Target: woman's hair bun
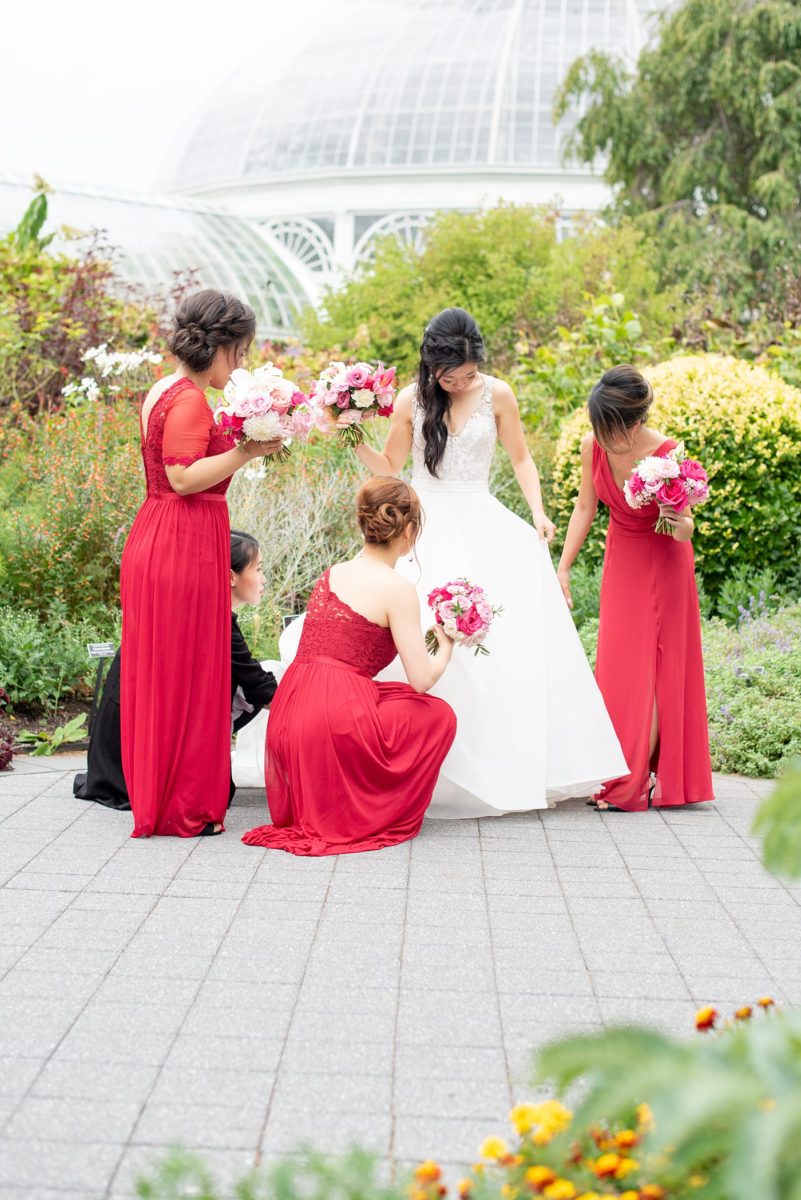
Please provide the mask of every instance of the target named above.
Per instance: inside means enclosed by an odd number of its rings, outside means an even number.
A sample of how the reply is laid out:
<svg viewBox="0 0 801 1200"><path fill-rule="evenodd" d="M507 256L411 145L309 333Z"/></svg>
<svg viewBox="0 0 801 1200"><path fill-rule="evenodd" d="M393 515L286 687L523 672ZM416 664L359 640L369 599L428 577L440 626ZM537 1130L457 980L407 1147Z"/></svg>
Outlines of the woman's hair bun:
<svg viewBox="0 0 801 1200"><path fill-rule="evenodd" d="M423 521L419 499L414 491L405 481L392 477L377 476L367 480L360 488L357 497L357 520L366 543L373 544L387 544L403 534L411 524L417 536Z"/></svg>
<svg viewBox="0 0 801 1200"><path fill-rule="evenodd" d="M249 344L255 335L256 321L254 312L248 305L230 293L207 289L187 297L178 307L168 345L172 354L192 370L201 373L209 369L218 349Z"/></svg>

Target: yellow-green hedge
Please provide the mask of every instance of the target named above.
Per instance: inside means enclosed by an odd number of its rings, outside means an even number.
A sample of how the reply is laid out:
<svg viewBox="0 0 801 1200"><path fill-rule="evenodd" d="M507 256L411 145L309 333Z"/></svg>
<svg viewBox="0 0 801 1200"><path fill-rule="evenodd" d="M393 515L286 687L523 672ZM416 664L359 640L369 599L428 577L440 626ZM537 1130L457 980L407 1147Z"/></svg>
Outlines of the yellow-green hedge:
<svg viewBox="0 0 801 1200"><path fill-rule="evenodd" d="M782 583L798 580L801 536L801 391L752 363L727 356L699 355L671 359L644 371L653 386L655 399L648 424L685 444L688 454L703 463L710 477L710 500L696 511L695 551L698 568L708 594L716 596L734 563L755 569L773 567ZM590 424L583 408L564 421L553 464L553 511L563 533L570 515L580 481L580 441ZM582 556L587 561L601 561L604 523L597 519Z"/></svg>

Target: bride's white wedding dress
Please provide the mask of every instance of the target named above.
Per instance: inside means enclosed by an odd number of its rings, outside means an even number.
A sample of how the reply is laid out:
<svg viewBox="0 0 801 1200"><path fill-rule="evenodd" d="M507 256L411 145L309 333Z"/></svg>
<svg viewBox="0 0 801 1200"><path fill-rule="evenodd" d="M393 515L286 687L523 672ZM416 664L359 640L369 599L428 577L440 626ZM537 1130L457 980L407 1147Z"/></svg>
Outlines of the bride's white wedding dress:
<svg viewBox="0 0 801 1200"><path fill-rule="evenodd" d="M628 769L557 580L548 548L531 526L503 506L489 493L488 479L497 436L492 403L492 378L487 376L477 408L458 432L449 436L437 479L426 470L423 457L422 412L413 405L413 483L426 517L414 560L400 560L397 568L417 586L425 629L432 623L425 597L435 587L463 575L484 588L490 601L504 610L493 623L486 645L489 657L457 647L447 670L431 692L449 701L457 716L457 738L444 762L428 816L442 818L476 817L543 808L568 797L589 795L601 782L627 774ZM234 758L234 780L241 786L263 786L265 715L242 729ZM299 618L281 636L279 673L293 658L303 623ZM398 659L379 678L406 679Z"/></svg>

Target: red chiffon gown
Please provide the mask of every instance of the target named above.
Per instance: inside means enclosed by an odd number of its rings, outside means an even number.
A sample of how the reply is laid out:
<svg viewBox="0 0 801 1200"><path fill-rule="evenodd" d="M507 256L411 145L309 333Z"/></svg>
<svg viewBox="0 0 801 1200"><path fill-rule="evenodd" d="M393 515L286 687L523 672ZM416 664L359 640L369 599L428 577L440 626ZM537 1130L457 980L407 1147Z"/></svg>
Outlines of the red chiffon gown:
<svg viewBox="0 0 801 1200"><path fill-rule="evenodd" d="M593 480L598 497L610 508L610 518L602 576L596 678L631 773L606 784L599 795L612 805L631 812L647 809L651 769L657 775L652 805L666 807L713 800L699 606L691 542L681 542L653 530L659 514L656 502L633 511L613 478L606 453L593 442ZM657 707L659 738L652 760L649 749L654 697ZM660 457L677 444L668 439L654 453Z"/></svg>
<svg viewBox="0 0 801 1200"><path fill-rule="evenodd" d="M164 391L150 412L142 448L148 495L134 522L124 548L121 570L121 593L123 617L121 661L121 737L123 769L134 818L134 837L161 835L190 837L199 835L207 823L223 822L229 798L231 629L229 520L225 495L228 480L198 494L180 496L171 489L164 467L190 463L229 450L231 443L215 424L204 393L183 377Z"/></svg>
<svg viewBox="0 0 801 1200"><path fill-rule="evenodd" d="M456 721L452 708L442 699L417 693L407 683L375 681L373 677L394 659L397 652L390 631L355 612L331 590L327 570L312 592L297 655L282 678L270 709L265 773L268 804L273 823L246 832L243 842L306 856L352 853L388 847L417 836L440 769L455 736Z"/></svg>

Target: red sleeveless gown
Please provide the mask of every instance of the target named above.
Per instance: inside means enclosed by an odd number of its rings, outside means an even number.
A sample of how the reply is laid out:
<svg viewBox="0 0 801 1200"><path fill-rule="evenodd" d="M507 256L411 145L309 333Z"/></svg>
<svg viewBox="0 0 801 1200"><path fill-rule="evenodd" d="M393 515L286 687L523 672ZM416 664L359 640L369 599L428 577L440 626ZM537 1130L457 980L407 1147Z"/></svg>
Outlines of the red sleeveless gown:
<svg viewBox="0 0 801 1200"><path fill-rule="evenodd" d="M653 531L659 514L656 502L633 511L613 478L606 453L593 442L593 482L599 499L609 507L610 517L602 577L596 678L630 770L629 775L607 783L599 795L611 804L631 812L648 808L649 772L656 772L653 806L668 807L713 800L699 609L692 544ZM657 704L659 738L652 762L648 759L654 696ZM654 452L660 457L677 444L669 439Z"/></svg>
<svg viewBox="0 0 801 1200"><path fill-rule="evenodd" d="M433 793L439 770L455 736L456 720L450 705L438 698L415 692L407 683L375 681L373 677L394 659L397 652L390 631L355 612L330 589L327 570L312 592L297 655L282 678L271 707L267 733L266 784L269 809L273 823L249 831L242 839L245 843L310 856L360 852L394 845L417 835Z"/></svg>
<svg viewBox="0 0 801 1200"><path fill-rule="evenodd" d="M229 450L232 442L216 427L204 393L184 377L166 389L151 410L142 448L148 494L126 541L120 570L123 619L121 659L121 734L123 769L134 818L134 837L161 835L196 837L207 823L224 821L229 796L230 744L230 528L225 494L228 480L200 493L181 497L171 489L164 466L190 463Z"/></svg>

